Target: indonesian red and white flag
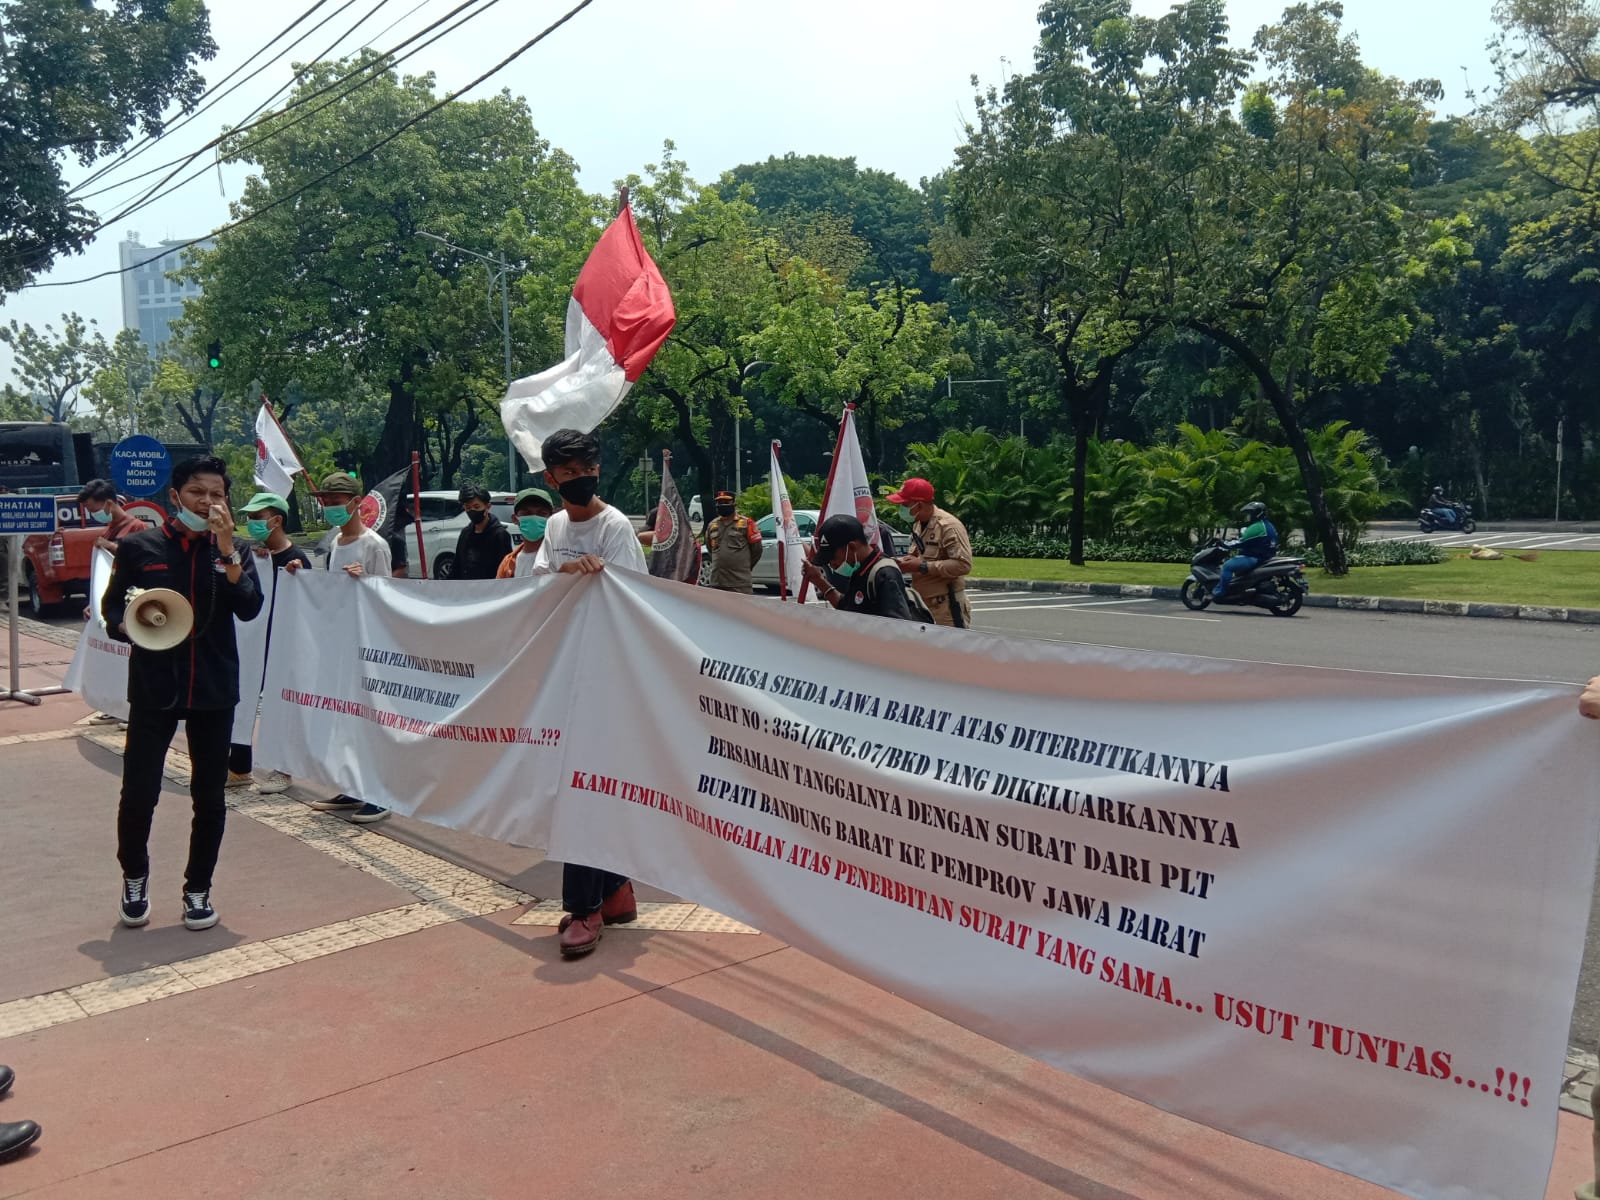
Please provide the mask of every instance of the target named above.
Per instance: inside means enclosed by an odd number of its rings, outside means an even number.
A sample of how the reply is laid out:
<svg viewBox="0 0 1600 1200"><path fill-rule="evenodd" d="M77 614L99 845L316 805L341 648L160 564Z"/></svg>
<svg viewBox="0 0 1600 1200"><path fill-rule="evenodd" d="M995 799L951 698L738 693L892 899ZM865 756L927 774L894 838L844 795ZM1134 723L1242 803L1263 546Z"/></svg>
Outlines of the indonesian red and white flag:
<svg viewBox="0 0 1600 1200"><path fill-rule="evenodd" d="M803 547L800 534L785 480L781 470L778 453L781 443L775 440L771 444L771 500L779 558L780 593L783 600L794 598L799 591L802 578Z"/></svg>
<svg viewBox="0 0 1600 1200"><path fill-rule="evenodd" d="M647 367L674 326L675 314L671 294L661 273L645 249L629 206L624 208L604 232L578 275L567 312L564 361L544 371L512 382L500 408L506 433L532 472L543 470L542 441L560 427L591 431L608 416Z"/></svg>
<svg viewBox="0 0 1600 1200"><path fill-rule="evenodd" d="M268 404L263 400L255 422L257 456L254 474L255 482L261 490L288 497L293 491L293 474L305 471L287 437Z"/></svg>

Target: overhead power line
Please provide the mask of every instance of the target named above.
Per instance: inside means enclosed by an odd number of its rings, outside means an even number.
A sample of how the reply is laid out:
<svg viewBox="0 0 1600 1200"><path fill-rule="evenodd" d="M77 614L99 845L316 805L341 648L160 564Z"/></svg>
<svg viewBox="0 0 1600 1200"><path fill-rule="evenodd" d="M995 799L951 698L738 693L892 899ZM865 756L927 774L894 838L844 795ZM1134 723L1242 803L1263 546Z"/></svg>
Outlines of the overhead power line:
<svg viewBox="0 0 1600 1200"><path fill-rule="evenodd" d="M217 136L193 152L163 166L177 166L169 174L119 211L97 222L90 233L95 234L125 219L156 201L174 193L210 170L210 163L204 164L167 188L166 184L186 166L208 151L247 132L274 121L283 121L254 142L260 144L278 136L350 95L484 13L501 0L465 0L456 8L387 51L279 110L257 120L249 120L292 84L292 79L247 116L247 123ZM483 5L400 56L394 57L397 51L474 5ZM352 80L354 84L314 108L305 106ZM284 115L301 110L291 119L283 122Z"/></svg>
<svg viewBox="0 0 1600 1200"><path fill-rule="evenodd" d="M95 190L76 196L82 201L111 192L176 166L181 168L216 146L225 139L253 126L249 123L295 83L296 78L292 77L280 86L246 115L240 125L210 140L196 150ZM376 6L360 17L349 27L311 60L316 63L324 59L390 0L379 0ZM344 81L362 72L367 67L359 67L322 88L285 106L282 112L287 112L324 94ZM391 54L416 38L428 32L430 25L386 53ZM423 0L398 20L403 21L429 0ZM375 36L374 40L384 35L400 21L395 21ZM466 7L481 0L468 0L459 7ZM274 113L273 118L283 114Z"/></svg>
<svg viewBox="0 0 1600 1200"><path fill-rule="evenodd" d="M302 110L292 119L285 121L257 139L258 144L276 137L350 95L359 88L375 81L388 71L459 29L497 4L501 0L465 0L452 10L380 55L288 105L284 109L219 135L191 154L174 161L179 167L120 210L98 221L87 233L94 236L180 189L210 171L210 164L206 163L169 186L165 186L182 168L224 141L282 118L287 113ZM482 5L397 58L395 53L475 5ZM329 93L350 80L356 83L314 108L305 108L310 102ZM24 260L40 252L36 249L25 249L0 257L0 261L9 262ZM253 116L291 84L292 80L249 115ZM364 21L364 16L345 36Z"/></svg>
<svg viewBox="0 0 1600 1200"><path fill-rule="evenodd" d="M577 4L488 70L402 124L377 142L314 179L239 219L220 227L205 235L165 248L158 253L122 268L109 270L74 280L29 283L26 288L48 288L72 286L121 275L144 266L174 252L190 248L202 242L241 227L335 177L351 166L379 150L425 119L472 90L508 66L593 4L596 0L581 0Z"/></svg>
<svg viewBox="0 0 1600 1200"><path fill-rule="evenodd" d="M312 61L318 61L323 58L389 2L389 0L377 0L376 4L360 17ZM145 190L143 194L129 203L135 206L140 206L149 199L169 180L182 169L181 165ZM269 104L291 86L294 80L290 78L245 117L247 121L258 114ZM221 141L227 135L219 135L192 153L175 161L184 165L194 160ZM86 199L131 183L135 179L128 179L96 192L83 194L79 199ZM345 4L329 15L329 19L348 9L357 0L346 0ZM118 215L101 222L100 227L120 219L135 209L131 208ZM142 178L159 171L172 164L168 163L133 178ZM314 33L315 28L306 34ZM316 28L322 28L320 23Z"/></svg>
<svg viewBox="0 0 1600 1200"><path fill-rule="evenodd" d="M107 173L139 156L148 148L208 109L217 100L230 93L233 87L219 92L226 84L279 41L326 4L330 0L317 0L308 9L209 89L204 103L154 135L146 134L131 147L126 148L110 162L103 164L68 192L69 196L78 194L82 188L100 179ZM283 51L279 51L246 79L240 81L241 85L282 56Z"/></svg>

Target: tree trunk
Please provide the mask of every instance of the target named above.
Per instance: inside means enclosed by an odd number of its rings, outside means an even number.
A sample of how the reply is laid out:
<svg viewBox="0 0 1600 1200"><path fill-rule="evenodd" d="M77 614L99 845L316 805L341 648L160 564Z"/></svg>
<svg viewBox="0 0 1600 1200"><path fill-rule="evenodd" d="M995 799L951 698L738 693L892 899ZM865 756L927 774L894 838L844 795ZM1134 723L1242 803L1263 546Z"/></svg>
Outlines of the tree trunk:
<svg viewBox="0 0 1600 1200"><path fill-rule="evenodd" d="M1327 505L1319 468L1289 396L1266 364L1246 342L1228 331L1199 322L1191 322L1190 327L1228 348L1256 377L1275 413L1300 470L1307 500L1312 511L1315 528L1324 553L1325 567L1329 574L1340 576L1349 573L1348 560Z"/></svg>
<svg viewBox="0 0 1600 1200"><path fill-rule="evenodd" d="M409 355L401 358L398 375L389 381L389 401L379 439L367 468L365 483L369 487L409 464L411 451L418 448L414 436L417 425L415 403L410 386L415 371Z"/></svg>

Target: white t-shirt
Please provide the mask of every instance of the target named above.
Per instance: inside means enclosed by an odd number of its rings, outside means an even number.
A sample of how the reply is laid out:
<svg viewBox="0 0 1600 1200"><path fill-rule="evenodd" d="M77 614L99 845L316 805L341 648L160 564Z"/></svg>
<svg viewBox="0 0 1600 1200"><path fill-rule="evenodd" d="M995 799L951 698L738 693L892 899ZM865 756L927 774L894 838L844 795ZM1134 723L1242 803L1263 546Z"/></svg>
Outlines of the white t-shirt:
<svg viewBox="0 0 1600 1200"><path fill-rule="evenodd" d="M340 534L335 534L329 545L328 571L340 571L343 567L358 562L366 575L384 578L392 577L391 553L386 540L370 528L362 527L359 536L348 543L342 542Z"/></svg>
<svg viewBox="0 0 1600 1200"><path fill-rule="evenodd" d="M631 521L615 507L608 505L595 516L582 522L572 522L564 508L550 517L532 569L533 574L555 573L562 565L592 553L612 567L646 573L648 568L643 549Z"/></svg>
<svg viewBox="0 0 1600 1200"><path fill-rule="evenodd" d="M516 553L513 562L513 578L529 577L535 574L538 560L538 551Z"/></svg>

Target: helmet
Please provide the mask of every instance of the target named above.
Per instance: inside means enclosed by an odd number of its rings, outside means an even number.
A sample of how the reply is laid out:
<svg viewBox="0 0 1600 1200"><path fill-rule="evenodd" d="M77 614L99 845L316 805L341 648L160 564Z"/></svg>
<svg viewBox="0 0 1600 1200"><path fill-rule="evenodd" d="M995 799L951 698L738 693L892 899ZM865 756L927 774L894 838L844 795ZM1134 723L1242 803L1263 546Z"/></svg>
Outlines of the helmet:
<svg viewBox="0 0 1600 1200"><path fill-rule="evenodd" d="M1256 500L1247 504L1240 510L1241 514L1247 521L1252 522L1264 519L1267 514L1267 506L1263 503Z"/></svg>
<svg viewBox="0 0 1600 1200"><path fill-rule="evenodd" d="M1441 485L1433 485L1432 494L1437 496L1443 494L1443 489Z"/></svg>

